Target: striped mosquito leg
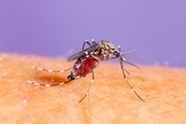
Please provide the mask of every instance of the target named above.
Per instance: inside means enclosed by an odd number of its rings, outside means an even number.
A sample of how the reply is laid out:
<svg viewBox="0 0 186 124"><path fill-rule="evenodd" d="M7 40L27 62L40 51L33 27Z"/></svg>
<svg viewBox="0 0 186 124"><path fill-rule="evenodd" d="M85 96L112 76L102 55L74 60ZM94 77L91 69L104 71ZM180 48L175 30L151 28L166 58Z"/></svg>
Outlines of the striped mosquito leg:
<svg viewBox="0 0 186 124"><path fill-rule="evenodd" d="M95 78L94 77L94 73L93 66L92 68L92 80L89 84L87 91L86 91L84 96L79 100L79 103L83 101L88 95L93 82L94 82ZM92 61L90 62L92 63ZM92 64L90 65L92 66Z"/></svg>
<svg viewBox="0 0 186 124"><path fill-rule="evenodd" d="M56 73L60 72L61 73L69 70L73 68L69 68L64 70L52 70L38 67L32 66L32 69L39 70L39 71L43 71L51 73L55 73L58 72Z"/></svg>
<svg viewBox="0 0 186 124"><path fill-rule="evenodd" d="M43 84L33 81L28 80L27 82L30 84L39 86L43 86L48 87L56 86L65 85L63 84L70 82L68 81L72 81L71 80L64 82L57 83L55 84Z"/></svg>
<svg viewBox="0 0 186 124"><path fill-rule="evenodd" d="M92 84L94 81L94 79L91 80L93 81L91 81L87 90L85 93L85 94L79 101L79 103L83 101L88 95Z"/></svg>
<svg viewBox="0 0 186 124"><path fill-rule="evenodd" d="M83 51L85 48L86 43L90 48L92 46L90 42L87 40L85 40L83 44L82 49Z"/></svg>
<svg viewBox="0 0 186 124"><path fill-rule="evenodd" d="M120 64L123 76L128 85L137 97L142 101L144 101L142 97L141 99L141 97L135 90L131 85L127 78L125 74L125 70L127 72L124 68L123 65L122 61L123 62L121 58L120 63Z"/></svg>

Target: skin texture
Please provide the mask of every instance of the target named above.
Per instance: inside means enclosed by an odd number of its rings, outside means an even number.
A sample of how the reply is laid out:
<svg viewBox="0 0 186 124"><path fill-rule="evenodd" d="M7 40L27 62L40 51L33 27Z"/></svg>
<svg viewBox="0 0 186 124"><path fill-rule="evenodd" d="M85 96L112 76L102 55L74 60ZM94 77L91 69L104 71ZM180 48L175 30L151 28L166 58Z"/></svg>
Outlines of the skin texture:
<svg viewBox="0 0 186 124"><path fill-rule="evenodd" d="M60 73L50 73L37 71L32 69L31 66L43 67L49 69L64 69L73 66L73 62L68 63L62 59L37 57L33 56L12 55L1 53L0 58L0 123L12 124L13 123L25 124L29 123L36 124L57 124L55 123L66 124L70 123L79 124L96 124L100 123L111 124L121 124L126 123L137 124L157 124L174 123L181 124L186 123L186 69L156 67L150 66L140 66L141 70L138 70L130 66L125 67L133 74L127 76L130 83L145 101L143 102L139 100L128 86L123 78L119 64L102 63L94 70L95 74L95 81L91 87L89 96L79 104L78 101L83 97L88 85L91 81L91 73L84 78L81 78L61 86L51 87L45 87L32 85L27 83L27 80L36 81L42 83L52 83L66 81L70 72Z"/></svg>

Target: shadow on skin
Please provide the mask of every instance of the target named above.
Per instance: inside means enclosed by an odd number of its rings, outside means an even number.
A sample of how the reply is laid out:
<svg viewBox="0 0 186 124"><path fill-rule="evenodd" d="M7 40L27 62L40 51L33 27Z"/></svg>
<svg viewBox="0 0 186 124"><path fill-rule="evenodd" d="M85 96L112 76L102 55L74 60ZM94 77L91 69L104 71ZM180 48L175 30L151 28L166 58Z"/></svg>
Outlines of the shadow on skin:
<svg viewBox="0 0 186 124"><path fill-rule="evenodd" d="M50 84L48 85L56 84L64 82L64 84L67 84L71 82L72 81L68 82L67 83L68 79L66 78L65 78L62 76L58 74L54 74L50 73L51 74L43 74L41 75L35 74L34 77L32 81L37 82L40 84Z"/></svg>

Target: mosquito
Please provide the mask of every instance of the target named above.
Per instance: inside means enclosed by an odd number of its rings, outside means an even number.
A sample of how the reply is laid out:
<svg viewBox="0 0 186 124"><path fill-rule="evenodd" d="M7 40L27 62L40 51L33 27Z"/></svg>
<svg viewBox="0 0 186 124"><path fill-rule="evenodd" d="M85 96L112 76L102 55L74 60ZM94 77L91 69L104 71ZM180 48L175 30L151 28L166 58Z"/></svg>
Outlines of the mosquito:
<svg viewBox="0 0 186 124"><path fill-rule="evenodd" d="M57 86L65 84L73 80L75 80L85 76L90 73L92 74L92 81L90 81L87 89L84 95L79 101L79 103L83 101L87 96L88 95L93 82L94 82L95 79L94 74L94 68L95 68L99 65L99 61L106 61L110 60L117 59L119 60L122 73L124 78L128 85L136 96L142 101L144 101L140 96L135 90L129 82L126 76L125 71L127 74L131 74L124 68L123 63L126 63L135 67L138 69L141 69L136 65L127 61L126 60L124 57L126 54L126 53L121 51L120 46L117 47L113 45L110 41L104 40L98 43L94 40L92 39L90 43L88 40L85 40L82 47L82 51L79 52L71 56L67 59L67 62L75 61L73 67L63 70L51 70L43 68L32 66L32 68L40 71L51 72L49 73L60 72L65 72L71 70L71 72L68 76L67 78L68 80L64 82L60 82L55 84L43 84L32 81L29 80L28 83L40 86L45 86L49 87L53 86ZM85 45L88 45L87 49L86 47L85 49Z"/></svg>

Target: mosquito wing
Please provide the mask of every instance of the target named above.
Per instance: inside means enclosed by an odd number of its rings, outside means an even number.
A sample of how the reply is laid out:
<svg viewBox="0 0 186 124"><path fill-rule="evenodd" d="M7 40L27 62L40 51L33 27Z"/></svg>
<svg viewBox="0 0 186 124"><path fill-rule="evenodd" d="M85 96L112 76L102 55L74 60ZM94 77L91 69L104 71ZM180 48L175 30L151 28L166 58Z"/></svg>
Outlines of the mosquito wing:
<svg viewBox="0 0 186 124"><path fill-rule="evenodd" d="M97 44L96 44L92 46L77 53L71 56L66 60L69 62L75 60L84 55L85 55L85 52L89 52L87 53L95 51L95 49L97 49L99 45Z"/></svg>

